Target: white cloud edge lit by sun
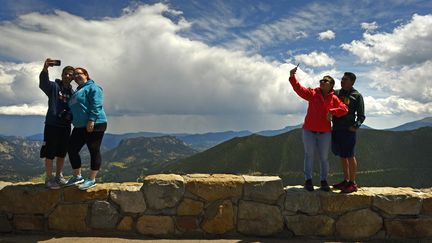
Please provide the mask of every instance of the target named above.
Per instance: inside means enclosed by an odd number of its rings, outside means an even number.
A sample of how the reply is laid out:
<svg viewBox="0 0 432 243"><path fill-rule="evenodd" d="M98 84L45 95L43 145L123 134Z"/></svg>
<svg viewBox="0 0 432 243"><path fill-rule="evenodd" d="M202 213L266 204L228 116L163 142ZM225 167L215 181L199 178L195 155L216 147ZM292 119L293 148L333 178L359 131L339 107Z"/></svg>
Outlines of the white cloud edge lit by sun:
<svg viewBox="0 0 432 243"><path fill-rule="evenodd" d="M22 105L2 106L0 106L0 115L19 115L23 116L28 115L37 115L41 116L45 115L47 110L47 106L46 105L38 104L34 105L22 104Z"/></svg>
<svg viewBox="0 0 432 243"><path fill-rule="evenodd" d="M359 40L354 40L349 43L342 44L341 47L358 57L360 62L365 63L369 63L379 62L386 66L400 66L418 64L422 63L428 60L432 60L432 48L430 48L432 41L432 18L432 14L423 15L414 14L409 22L396 28L391 32L381 32L371 33L367 30L363 35L363 39Z"/></svg>
<svg viewBox="0 0 432 243"><path fill-rule="evenodd" d="M361 23L361 28L368 32L370 32L375 31L378 27L378 25L375 20L374 22L369 22L371 23L365 22Z"/></svg>
<svg viewBox="0 0 432 243"><path fill-rule="evenodd" d="M318 34L318 39L320 40L324 40L329 39L327 40L334 39L336 35L334 34L336 33L331 30L327 30L327 31L322 32Z"/></svg>
<svg viewBox="0 0 432 243"><path fill-rule="evenodd" d="M334 59L326 54L327 53L314 51L308 54L302 54L294 56L295 60L297 63L301 63L314 67L330 66L335 64L335 59Z"/></svg>

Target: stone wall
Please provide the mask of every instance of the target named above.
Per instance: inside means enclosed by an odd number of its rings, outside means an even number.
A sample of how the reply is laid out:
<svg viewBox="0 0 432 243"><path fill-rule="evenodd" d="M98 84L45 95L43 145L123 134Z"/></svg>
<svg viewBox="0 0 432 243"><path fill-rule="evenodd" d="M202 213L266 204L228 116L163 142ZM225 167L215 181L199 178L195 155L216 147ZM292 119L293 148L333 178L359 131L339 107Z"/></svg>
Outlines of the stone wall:
<svg viewBox="0 0 432 243"><path fill-rule="evenodd" d="M283 188L280 177L244 176L221 174L196 174L184 175L165 174L148 176L143 183L110 183L100 184L86 191L80 191L75 186L58 190L49 190L40 185L26 183L14 184L6 183L0 184L0 233L18 232L22 233L45 232L75 232L89 234L97 233L142 235L169 238L202 237L228 237L261 236L284 238L295 237L307 237L329 239L365 240L370 239L432 238L432 189L392 188L361 188L358 192L350 194L341 194L337 192L306 192L299 186Z"/></svg>

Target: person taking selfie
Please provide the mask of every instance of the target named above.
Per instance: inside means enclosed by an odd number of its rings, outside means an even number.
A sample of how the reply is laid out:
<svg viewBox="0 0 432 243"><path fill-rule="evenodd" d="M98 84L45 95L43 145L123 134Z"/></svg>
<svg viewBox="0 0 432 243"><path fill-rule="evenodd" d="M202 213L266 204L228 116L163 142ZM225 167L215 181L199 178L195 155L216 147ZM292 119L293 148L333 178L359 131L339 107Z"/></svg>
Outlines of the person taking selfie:
<svg viewBox="0 0 432 243"><path fill-rule="evenodd" d="M66 183L62 173L64 165L64 161L68 148L71 129L71 123L72 117L68 106L68 102L73 93L72 87L70 83L73 79L74 68L70 66L63 67L61 78L51 82L49 79L48 67L60 66L60 60L45 59L43 68L39 76L39 88L48 96L48 109L45 118L44 134L43 143L40 153L40 157L45 159L45 172L46 176L45 181L45 187L53 189L58 189ZM56 161L56 170L55 177L52 176L54 158Z"/></svg>

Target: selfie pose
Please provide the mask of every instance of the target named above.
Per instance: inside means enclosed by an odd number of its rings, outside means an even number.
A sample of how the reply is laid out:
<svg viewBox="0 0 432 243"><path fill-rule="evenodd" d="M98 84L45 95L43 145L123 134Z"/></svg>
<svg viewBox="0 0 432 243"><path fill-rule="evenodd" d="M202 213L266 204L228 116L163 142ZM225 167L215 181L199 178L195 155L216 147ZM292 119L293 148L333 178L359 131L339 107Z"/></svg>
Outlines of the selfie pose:
<svg viewBox="0 0 432 243"><path fill-rule="evenodd" d="M320 81L320 87L316 88L305 88L298 82L295 76L298 67L296 67L290 71L290 76L289 80L295 92L302 98L308 101L308 107L307 112L303 126L303 140L305 153L304 162L304 172L305 180L304 188L309 191L313 191L314 189L312 181L312 170L315 153L318 153L320 164L320 189L324 191L331 191L327 181L328 171L328 156L331 140L331 120L333 116L338 117L347 114L348 110L344 103L342 103L334 93L333 88L335 82L331 76L325 76Z"/></svg>
<svg viewBox="0 0 432 243"><path fill-rule="evenodd" d="M97 85L90 77L87 71L83 68L76 68L74 71L74 80L78 85L77 89L69 101L69 106L72 112L73 118L73 130L71 135L68 153L70 162L73 169L73 176L68 181L66 186L70 186L80 184L78 189L85 190L96 185L96 177L101 165L101 157L100 148L105 131L107 127L107 119L103 107L103 91L101 87ZM81 158L79 153L84 144L86 144L90 153L90 165L91 171L88 179L84 180L81 174Z"/></svg>
<svg viewBox="0 0 432 243"><path fill-rule="evenodd" d="M67 103L73 92L72 87L70 84L73 78L73 74L74 68L70 66L66 66L62 71L61 80L50 81L49 78L48 68L54 66L60 66L60 61L48 58L45 62L42 70L39 76L39 87L48 97L48 110L45 118L44 135L43 144L41 148L40 155L41 158L45 158L45 171L46 175L45 182L45 187L53 189L58 189L66 183L62 173L64 165L64 161L67 151L69 142L71 127L71 118L68 105ZM56 170L55 177L52 176L53 164L54 157L56 160Z"/></svg>

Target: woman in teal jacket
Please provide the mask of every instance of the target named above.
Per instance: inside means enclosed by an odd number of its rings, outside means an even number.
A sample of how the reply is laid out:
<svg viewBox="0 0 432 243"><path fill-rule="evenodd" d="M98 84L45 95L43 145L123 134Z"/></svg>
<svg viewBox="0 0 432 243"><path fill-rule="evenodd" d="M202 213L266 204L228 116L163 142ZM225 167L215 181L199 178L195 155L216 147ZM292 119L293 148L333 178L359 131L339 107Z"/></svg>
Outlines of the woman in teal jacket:
<svg viewBox="0 0 432 243"><path fill-rule="evenodd" d="M76 68L74 71L74 80L78 85L76 92L72 96L68 103L73 116L72 123L74 127L71 135L68 153L70 162L73 169L73 177L69 179L66 186L80 184L78 189L85 190L96 185L95 179L101 165L101 157L100 148L103 137L107 127L107 119L103 107L103 91L101 87L97 85L90 77L87 71L83 68ZM85 143L89 149L91 160L91 170L89 178L84 180L81 174L81 159L79 153Z"/></svg>

